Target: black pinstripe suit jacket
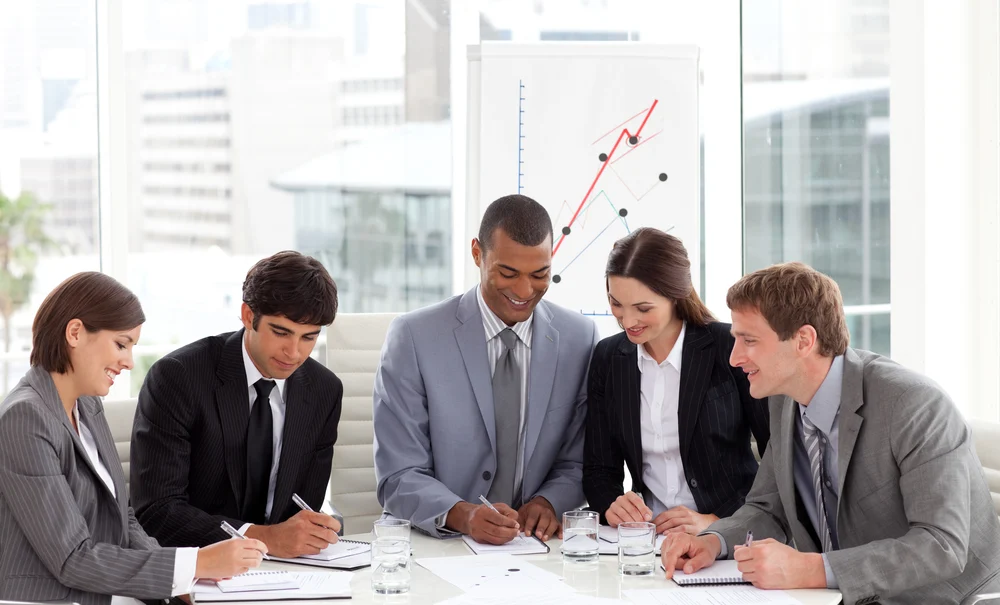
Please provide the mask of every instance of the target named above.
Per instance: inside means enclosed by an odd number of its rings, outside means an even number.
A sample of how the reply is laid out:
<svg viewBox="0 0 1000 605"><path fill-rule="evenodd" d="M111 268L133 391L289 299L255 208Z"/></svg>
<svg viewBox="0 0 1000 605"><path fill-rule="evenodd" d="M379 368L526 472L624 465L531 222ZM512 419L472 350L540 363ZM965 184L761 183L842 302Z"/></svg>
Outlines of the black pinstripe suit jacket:
<svg viewBox="0 0 1000 605"><path fill-rule="evenodd" d="M219 528L223 519L238 528L243 522L239 517L246 487L246 436L250 410L240 331L201 339L165 356L151 367L140 391L131 440L131 498L138 519L147 532L166 546L203 546L229 537ZM330 475L333 452L341 412L343 389L340 379L311 357L287 379L284 395L286 408L281 451L270 522L279 524L299 511L290 498L295 492L317 511L322 505Z"/></svg>
<svg viewBox="0 0 1000 605"><path fill-rule="evenodd" d="M687 324L682 354L678 409L680 451L685 476L700 513L712 513L720 517L729 516L741 506L753 482L758 466L751 451L750 436L751 430L762 455L769 439L769 418L767 401L750 397L748 381L743 371L728 364L734 341L728 323L714 322L705 327ZM640 394L641 376L637 363L637 349L624 332L602 340L595 349L590 368L584 472L584 490L590 506L601 514L601 521L612 502L623 493L624 465L628 465L634 492L643 492Z"/></svg>

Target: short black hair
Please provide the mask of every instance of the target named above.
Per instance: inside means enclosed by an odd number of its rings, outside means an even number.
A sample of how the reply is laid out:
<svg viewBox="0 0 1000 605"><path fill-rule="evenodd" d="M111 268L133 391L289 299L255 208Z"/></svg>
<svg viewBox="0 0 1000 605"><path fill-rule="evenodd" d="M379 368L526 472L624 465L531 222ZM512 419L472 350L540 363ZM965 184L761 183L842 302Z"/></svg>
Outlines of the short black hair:
<svg viewBox="0 0 1000 605"><path fill-rule="evenodd" d="M499 227L513 240L519 244L527 246L537 246L543 243L547 237L552 238L553 230L551 219L546 209L536 201L524 195L516 194L502 197L492 202L486 209L479 228L478 239L480 246L484 251L489 249L492 243L492 235Z"/></svg>
<svg viewBox="0 0 1000 605"><path fill-rule="evenodd" d="M323 265L316 259L294 251L283 251L258 261L249 271L243 284L243 302L247 304L253 313L253 330L258 328L260 317L266 315L283 316L296 323L325 326L334 321L338 305L337 286Z"/></svg>

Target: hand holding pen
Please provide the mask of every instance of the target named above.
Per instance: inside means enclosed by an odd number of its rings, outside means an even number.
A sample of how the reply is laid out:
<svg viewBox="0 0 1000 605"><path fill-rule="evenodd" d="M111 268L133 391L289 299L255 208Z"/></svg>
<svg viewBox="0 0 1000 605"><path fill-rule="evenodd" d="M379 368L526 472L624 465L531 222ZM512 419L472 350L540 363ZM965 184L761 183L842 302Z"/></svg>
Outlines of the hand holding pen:
<svg viewBox="0 0 1000 605"><path fill-rule="evenodd" d="M251 525L246 532L247 537L255 537L266 543L271 554L283 558L294 558L307 554L317 554L329 545L338 542L337 532L340 528L340 523L328 515L313 511L304 500L293 494L293 501L302 510L284 522L272 525Z"/></svg>

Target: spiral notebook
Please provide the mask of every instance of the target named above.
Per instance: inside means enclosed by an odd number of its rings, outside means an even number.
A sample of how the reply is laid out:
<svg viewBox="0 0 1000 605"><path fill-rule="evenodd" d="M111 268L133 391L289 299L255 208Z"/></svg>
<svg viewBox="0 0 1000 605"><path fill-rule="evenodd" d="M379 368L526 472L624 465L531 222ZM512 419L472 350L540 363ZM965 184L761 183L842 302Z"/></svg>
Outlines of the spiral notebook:
<svg viewBox="0 0 1000 605"><path fill-rule="evenodd" d="M317 555L312 555L295 558L283 558L271 556L271 560L325 568L352 571L369 566L371 562L370 544L362 541L340 539L337 543L329 546Z"/></svg>
<svg viewBox="0 0 1000 605"><path fill-rule="evenodd" d="M675 570L673 577L674 582L681 586L706 585L741 584L750 584L743 577L737 566L737 562L733 560L720 560L705 568L690 574L686 574L681 570Z"/></svg>
<svg viewBox="0 0 1000 605"><path fill-rule="evenodd" d="M216 585L223 593L238 592L245 592L265 590L284 590L300 588L291 573L284 571L252 570L228 579L214 581Z"/></svg>

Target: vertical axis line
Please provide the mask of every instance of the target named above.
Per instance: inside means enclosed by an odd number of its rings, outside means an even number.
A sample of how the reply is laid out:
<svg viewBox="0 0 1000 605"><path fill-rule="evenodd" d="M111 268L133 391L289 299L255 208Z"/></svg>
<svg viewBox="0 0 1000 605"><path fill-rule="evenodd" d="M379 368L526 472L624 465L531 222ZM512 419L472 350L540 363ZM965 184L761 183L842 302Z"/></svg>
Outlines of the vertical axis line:
<svg viewBox="0 0 1000 605"><path fill-rule="evenodd" d="M522 152L524 151L523 144L524 137L523 130L524 123L523 119L524 109L523 105L524 97L524 88L523 81L519 79L519 88L518 95L519 99L518 106L518 159L517 191L520 195L523 189L522 179L523 175L523 165Z"/></svg>

